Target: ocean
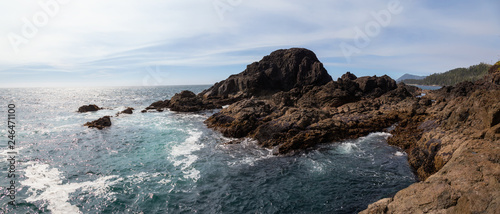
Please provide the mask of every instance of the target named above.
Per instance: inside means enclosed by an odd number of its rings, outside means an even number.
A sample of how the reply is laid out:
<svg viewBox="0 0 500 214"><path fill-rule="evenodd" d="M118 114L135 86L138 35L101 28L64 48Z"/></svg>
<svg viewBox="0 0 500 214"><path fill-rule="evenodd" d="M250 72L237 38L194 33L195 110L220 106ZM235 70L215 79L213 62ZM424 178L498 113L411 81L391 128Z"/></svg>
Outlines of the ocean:
<svg viewBox="0 0 500 214"><path fill-rule="evenodd" d="M202 122L217 110L197 113L178 113L169 111L150 113L139 112L154 101L167 99L184 89L198 93L209 86L164 86L158 87L57 88L0 89L0 114L2 119L0 149L1 166L0 193L0 208L3 213L215 213L355 213L366 208L368 204L391 195L417 181L408 163L406 154L399 149L388 145L386 141L389 133L374 133L358 139L326 144L294 155L276 156L268 149L261 148L251 139L244 140L241 144L225 145L231 140L206 127ZM15 105L15 150L8 149L9 133L8 121L9 104ZM86 128L83 124L107 115L112 116L112 126L102 130ZM93 104L106 108L97 112L77 113L78 106ZM127 107L136 108L133 115L114 115ZM15 152L15 163L11 164L9 152ZM16 205L9 205L13 194ZM8 174L14 174L16 178L9 178ZM9 173L14 164L15 172Z"/></svg>

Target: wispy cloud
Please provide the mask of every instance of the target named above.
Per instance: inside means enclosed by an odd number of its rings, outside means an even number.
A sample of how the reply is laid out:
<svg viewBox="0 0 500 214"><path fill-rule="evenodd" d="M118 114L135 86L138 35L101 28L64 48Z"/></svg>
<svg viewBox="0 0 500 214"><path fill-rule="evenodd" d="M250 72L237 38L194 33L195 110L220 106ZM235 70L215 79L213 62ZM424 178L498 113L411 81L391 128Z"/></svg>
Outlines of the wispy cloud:
<svg viewBox="0 0 500 214"><path fill-rule="evenodd" d="M362 28L374 19L372 13L388 8L389 0L363 1L359 0L345 1L320 0L312 2L293 0L266 1L262 0L243 1L225 12L223 21L213 6L214 1L164 1L158 0L144 1L94 0L82 1L68 0L66 4L60 4L56 14L49 17L47 24L37 28L38 32L26 43L20 44L17 54L7 35L15 34L22 36L26 19L31 22L42 13L48 13L38 3L48 4L57 0L42 0L38 1L5 1L0 8L0 84L5 87L17 84L8 78L23 82L23 75L42 73L53 83L57 83L57 73L67 73L75 78L96 83L99 78L106 77L115 84L135 84L134 79L141 79L147 66L159 66L164 69L171 69L171 78L182 84L199 83L213 79L206 76L223 78L232 73L240 72L245 66L278 48L303 47L313 49L334 77L348 70L364 74L390 74L396 77L405 73L428 74L456 67L497 60L500 46L500 16L497 10L500 6L499 1L458 1L451 3L403 0L398 1L404 10L391 18L391 23L382 29L378 35L372 38L369 45L353 56L350 63L346 61L339 45L343 42L352 42L356 37L356 27ZM184 77L175 73L175 69L196 74ZM42 77L40 81L48 81ZM204 79L194 79L199 76Z"/></svg>

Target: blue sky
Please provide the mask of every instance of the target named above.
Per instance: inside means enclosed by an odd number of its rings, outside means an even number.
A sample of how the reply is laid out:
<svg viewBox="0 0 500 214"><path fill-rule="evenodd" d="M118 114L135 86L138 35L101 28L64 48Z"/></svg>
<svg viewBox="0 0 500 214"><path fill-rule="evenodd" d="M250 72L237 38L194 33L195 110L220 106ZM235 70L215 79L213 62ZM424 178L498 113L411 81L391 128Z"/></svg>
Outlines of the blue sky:
<svg viewBox="0 0 500 214"><path fill-rule="evenodd" d="M279 48L304 47L314 51L332 77L337 78L348 70L359 76L386 74L396 79L405 73L420 75L442 72L458 67L465 67L482 62L493 63L500 59L500 2L496 0L470 1L384 0L365 1L357 0L342 1L328 0L305 1L293 0L197 0L160 0L138 1L108 0L104 1L92 0L81 1L71 0L22 0L0 2L0 87L23 87L120 86L135 86L213 84L245 69L246 65L258 60Z"/></svg>

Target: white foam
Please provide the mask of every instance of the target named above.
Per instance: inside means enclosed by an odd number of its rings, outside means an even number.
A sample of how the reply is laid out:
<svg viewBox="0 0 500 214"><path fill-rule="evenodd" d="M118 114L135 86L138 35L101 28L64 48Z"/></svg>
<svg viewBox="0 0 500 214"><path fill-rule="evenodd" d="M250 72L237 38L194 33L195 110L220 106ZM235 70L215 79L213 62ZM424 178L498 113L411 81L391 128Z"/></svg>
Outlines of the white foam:
<svg viewBox="0 0 500 214"><path fill-rule="evenodd" d="M341 153L346 154L352 153L355 149L358 149L358 147L355 143L349 142L345 142L341 144L338 148L338 149Z"/></svg>
<svg viewBox="0 0 500 214"><path fill-rule="evenodd" d="M62 173L56 168L52 168L47 164L41 164L34 162L28 162L25 171L26 180L20 182L21 184L29 187L28 193L32 195L25 199L29 202L43 201L44 205L47 203L47 209L51 210L51 212L56 214L59 213L63 214L68 213L81 213L78 207L68 202L69 198L69 195L79 189L85 192L88 192L100 196L105 196L108 200L112 200L111 197L112 195L108 190L110 186L115 184L122 180L116 176L108 176L99 178L93 181L86 181L88 182L62 184Z"/></svg>
<svg viewBox="0 0 500 214"><path fill-rule="evenodd" d="M173 181L169 179L163 179L158 182L160 184L164 184L165 185Z"/></svg>
<svg viewBox="0 0 500 214"><path fill-rule="evenodd" d="M230 161L227 163L229 166L234 166L245 165L254 166L255 162L266 159L270 158L275 157L273 154L272 149L263 148L258 145L256 140L245 138L242 142L238 144L228 145L220 145L220 148L227 149L230 156L236 160ZM227 142L234 140L229 138L222 138Z"/></svg>
<svg viewBox="0 0 500 214"><path fill-rule="evenodd" d="M314 160L310 159L310 161L309 161L311 166L310 169L311 172L319 173L323 173L324 171L325 164Z"/></svg>
<svg viewBox="0 0 500 214"><path fill-rule="evenodd" d="M403 156L406 154L403 152L398 151L393 155L398 156Z"/></svg>
<svg viewBox="0 0 500 214"><path fill-rule="evenodd" d="M172 147L170 157L175 167L180 167L184 174L183 178L190 179L197 181L200 176L200 172L191 165L198 159L198 156L193 154L193 152L197 151L204 147L204 145L197 142L202 137L202 132L197 130L187 130L190 136L183 142L179 144Z"/></svg>
<svg viewBox="0 0 500 214"><path fill-rule="evenodd" d="M162 174L158 173L154 173L140 172L140 173L128 176L127 177L131 182L136 184L141 183L145 181L147 181L146 182L151 180L151 178L160 176Z"/></svg>
<svg viewBox="0 0 500 214"><path fill-rule="evenodd" d="M416 96L417 98L421 98L427 95L425 94L427 93L421 93L421 94Z"/></svg>
<svg viewBox="0 0 500 214"><path fill-rule="evenodd" d="M367 136L367 138L374 137L384 137L386 139L392 136L392 134L385 132L374 132L376 133L372 133Z"/></svg>

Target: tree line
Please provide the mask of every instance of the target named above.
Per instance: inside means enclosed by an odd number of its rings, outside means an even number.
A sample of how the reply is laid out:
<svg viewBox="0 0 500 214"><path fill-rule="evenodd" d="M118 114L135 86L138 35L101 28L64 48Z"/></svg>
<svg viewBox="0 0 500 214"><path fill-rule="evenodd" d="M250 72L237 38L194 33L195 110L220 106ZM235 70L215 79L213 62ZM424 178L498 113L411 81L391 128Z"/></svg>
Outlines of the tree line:
<svg viewBox="0 0 500 214"><path fill-rule="evenodd" d="M475 81L480 79L489 72L487 71L492 65L484 63L481 63L477 65L473 65L468 68L456 68L443 73L438 73L432 74L423 79L419 80L413 79L408 79L402 81L407 84L430 85L450 86L465 81Z"/></svg>

